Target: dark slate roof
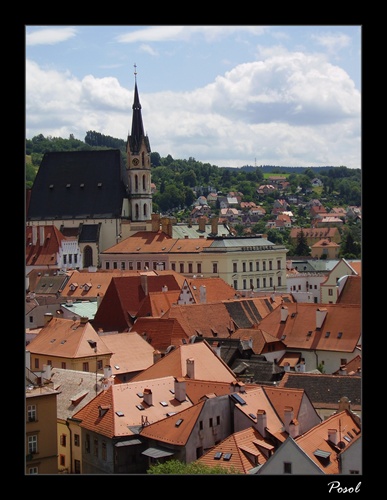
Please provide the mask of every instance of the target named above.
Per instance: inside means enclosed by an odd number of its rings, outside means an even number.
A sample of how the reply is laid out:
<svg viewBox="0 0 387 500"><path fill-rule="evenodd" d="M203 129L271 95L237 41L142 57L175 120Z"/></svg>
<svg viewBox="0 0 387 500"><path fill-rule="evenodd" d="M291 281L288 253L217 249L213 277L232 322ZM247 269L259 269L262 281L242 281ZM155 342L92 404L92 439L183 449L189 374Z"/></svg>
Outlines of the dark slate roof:
<svg viewBox="0 0 387 500"><path fill-rule="evenodd" d="M272 361L267 361L264 356L254 355L247 359L236 359L231 366L231 368L237 376L241 379L245 377L255 383L266 384L273 384L276 382L280 381L284 374L284 370Z"/></svg>
<svg viewBox="0 0 387 500"><path fill-rule="evenodd" d="M97 242L99 241L100 225L101 224L83 224L81 228L79 239L79 243L84 243Z"/></svg>
<svg viewBox="0 0 387 500"><path fill-rule="evenodd" d="M88 218L120 218L122 209L123 200L127 195L123 179L125 170L122 160L120 150L109 150L78 151L64 152L49 152L44 155L32 188L28 207L27 220L79 219Z"/></svg>
<svg viewBox="0 0 387 500"><path fill-rule="evenodd" d="M280 387L304 389L314 406L337 407L339 400L343 397L348 397L351 403L352 408L361 407L361 377L355 376L340 375L316 374L300 374L286 373L280 383Z"/></svg>

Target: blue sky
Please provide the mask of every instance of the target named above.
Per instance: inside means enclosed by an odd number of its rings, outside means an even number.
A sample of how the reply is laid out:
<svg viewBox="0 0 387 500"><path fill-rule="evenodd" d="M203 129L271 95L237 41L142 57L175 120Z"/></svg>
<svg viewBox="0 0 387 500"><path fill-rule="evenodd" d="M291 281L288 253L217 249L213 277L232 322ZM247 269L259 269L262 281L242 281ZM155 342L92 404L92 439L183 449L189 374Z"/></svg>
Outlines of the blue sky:
<svg viewBox="0 0 387 500"><path fill-rule="evenodd" d="M72 134L83 141L88 130L126 140L131 127L135 64L144 125L153 152L179 159L194 158L198 161L222 167L240 167L246 165L311 166L346 166L350 168L361 168L361 71L362 29L360 25L293 25L267 26L208 25L168 26L164 25L32 26L26 25L26 139L39 135L67 138Z"/></svg>

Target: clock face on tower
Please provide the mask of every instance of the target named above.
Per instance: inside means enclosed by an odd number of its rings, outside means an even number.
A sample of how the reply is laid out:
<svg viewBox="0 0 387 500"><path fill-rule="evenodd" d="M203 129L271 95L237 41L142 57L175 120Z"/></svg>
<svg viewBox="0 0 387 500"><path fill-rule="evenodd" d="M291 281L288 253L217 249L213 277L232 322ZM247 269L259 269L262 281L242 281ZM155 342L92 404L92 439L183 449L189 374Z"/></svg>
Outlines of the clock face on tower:
<svg viewBox="0 0 387 500"><path fill-rule="evenodd" d="M139 164L139 160L138 158L134 158L132 161L132 163L135 167L136 166Z"/></svg>

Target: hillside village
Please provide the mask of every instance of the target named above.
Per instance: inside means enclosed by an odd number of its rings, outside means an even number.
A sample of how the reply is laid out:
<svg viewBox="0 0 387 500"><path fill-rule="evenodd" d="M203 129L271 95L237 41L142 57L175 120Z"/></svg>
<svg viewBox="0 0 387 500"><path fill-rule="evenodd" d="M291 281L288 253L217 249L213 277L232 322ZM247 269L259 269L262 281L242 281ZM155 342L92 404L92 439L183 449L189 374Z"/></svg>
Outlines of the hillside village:
<svg viewBox="0 0 387 500"><path fill-rule="evenodd" d="M288 258L286 245L272 243L265 234L237 233L231 222L237 218L249 225L260 216L260 207L244 203L237 192L221 200L221 216L210 214L216 192L194 203L190 223L177 223L173 216L153 212L149 138L144 133L139 95L136 80L131 130L127 140L127 167L123 167L118 150L74 151L46 153L26 200L25 335L26 362L25 413L25 474L147 474L150 467L173 460L246 475L362 475L362 403L361 260L339 258L342 225L361 217L361 207L340 207L326 214L320 200L312 200L307 207L313 215L313 226L301 230L312 255ZM298 240L301 229L294 224L285 195L286 180L277 178L257 187L263 193L279 182L285 196L275 202L269 228L291 227L291 238Z"/></svg>

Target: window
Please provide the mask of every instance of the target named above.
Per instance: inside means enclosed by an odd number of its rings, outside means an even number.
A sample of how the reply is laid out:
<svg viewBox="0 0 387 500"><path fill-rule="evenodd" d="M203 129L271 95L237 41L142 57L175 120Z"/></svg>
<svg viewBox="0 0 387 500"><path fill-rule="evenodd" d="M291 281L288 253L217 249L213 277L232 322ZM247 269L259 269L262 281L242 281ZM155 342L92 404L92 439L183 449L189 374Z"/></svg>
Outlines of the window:
<svg viewBox="0 0 387 500"><path fill-rule="evenodd" d="M266 288L266 278L263 278L263 288Z"/></svg>
<svg viewBox="0 0 387 500"><path fill-rule="evenodd" d="M97 360L97 370L102 370L103 366L103 360Z"/></svg>
<svg viewBox="0 0 387 500"><path fill-rule="evenodd" d="M34 365L35 369L39 369L39 360L38 358L34 358Z"/></svg>
<svg viewBox="0 0 387 500"><path fill-rule="evenodd" d="M118 265L117 262L113 262L113 269L118 269Z"/></svg>
<svg viewBox="0 0 387 500"><path fill-rule="evenodd" d="M259 271L260 269L259 261L256 261L256 271Z"/></svg>
<svg viewBox="0 0 387 500"><path fill-rule="evenodd" d="M33 323L33 316L29 316L29 323Z"/></svg>
<svg viewBox="0 0 387 500"><path fill-rule="evenodd" d="M281 261L279 260L277 260L277 269L280 270L281 268Z"/></svg>
<svg viewBox="0 0 387 500"><path fill-rule="evenodd" d="M282 278L280 277L278 277L278 285L279 287L282 286Z"/></svg>
<svg viewBox="0 0 387 500"><path fill-rule="evenodd" d="M209 427L212 428L213 426L213 418L210 418L209 421Z"/></svg>
<svg viewBox="0 0 387 500"><path fill-rule="evenodd" d="M60 454L59 458L60 466L64 467L65 465L65 455L61 454Z"/></svg>
<svg viewBox="0 0 387 500"><path fill-rule="evenodd" d="M29 436L28 437L28 453L31 454L33 453L37 453L37 435L31 435Z"/></svg>
<svg viewBox="0 0 387 500"><path fill-rule="evenodd" d="M246 279L243 279L243 288L245 291L246 287Z"/></svg>
<svg viewBox="0 0 387 500"><path fill-rule="evenodd" d="M62 434L60 437L60 445L64 447L66 447L66 438L67 438L66 434Z"/></svg>
<svg viewBox="0 0 387 500"><path fill-rule="evenodd" d="M266 261L263 261L263 271L266 271Z"/></svg>
<svg viewBox="0 0 387 500"><path fill-rule="evenodd" d="M52 366L52 360L47 360L47 365Z"/></svg>
<svg viewBox="0 0 387 500"><path fill-rule="evenodd" d="M220 425L220 416L217 416L216 419L216 425Z"/></svg>
<svg viewBox="0 0 387 500"><path fill-rule="evenodd" d="M347 363L347 359L345 358L341 358L340 363L342 365L346 365Z"/></svg>
<svg viewBox="0 0 387 500"><path fill-rule="evenodd" d="M213 263L213 273L218 273L218 267L217 263Z"/></svg>
<svg viewBox="0 0 387 500"><path fill-rule="evenodd" d="M61 362L61 367L62 369L66 369L66 362Z"/></svg>
<svg viewBox="0 0 387 500"><path fill-rule="evenodd" d="M236 273L237 271L237 263L233 263L233 272Z"/></svg>
<svg viewBox="0 0 387 500"><path fill-rule="evenodd" d="M288 462L284 462L284 474L291 474L292 472L292 464Z"/></svg>
<svg viewBox="0 0 387 500"><path fill-rule="evenodd" d="M333 290L331 289L328 290L328 295L331 296L333 296Z"/></svg>
<svg viewBox="0 0 387 500"><path fill-rule="evenodd" d="M129 270L133 270L134 269L133 262L129 262L128 265Z"/></svg>
<svg viewBox="0 0 387 500"><path fill-rule="evenodd" d="M252 272L253 270L253 262L249 262L249 271Z"/></svg>
<svg viewBox="0 0 387 500"><path fill-rule="evenodd" d="M103 442L102 445L102 459L106 461L107 459L107 447L106 442Z"/></svg>
<svg viewBox="0 0 387 500"><path fill-rule="evenodd" d="M74 434L74 446L75 446L79 447L80 445L80 435L78 434Z"/></svg>
<svg viewBox="0 0 387 500"><path fill-rule="evenodd" d="M184 273L184 263L180 263L179 265L180 269L180 273Z"/></svg>
<svg viewBox="0 0 387 500"><path fill-rule="evenodd" d="M269 261L269 270L272 270L272 261Z"/></svg>
<svg viewBox="0 0 387 500"><path fill-rule="evenodd" d="M190 263L188 265L188 271L191 275L193 272L193 265L194 264Z"/></svg>
<svg viewBox="0 0 387 500"><path fill-rule="evenodd" d="M110 262L106 262L105 267L106 270L109 270L110 268Z"/></svg>
<svg viewBox="0 0 387 500"><path fill-rule="evenodd" d="M90 435L88 434L86 434L85 439L85 449L86 453L90 453Z"/></svg>
<svg viewBox="0 0 387 500"><path fill-rule="evenodd" d="M203 421L199 421L199 430L203 430Z"/></svg>
<svg viewBox="0 0 387 500"><path fill-rule="evenodd" d="M137 262L136 265L137 270L141 270L141 262Z"/></svg>
<svg viewBox="0 0 387 500"><path fill-rule="evenodd" d="M270 284L269 285L271 289L273 286L273 278L271 277L270 276L269 281Z"/></svg>
<svg viewBox="0 0 387 500"><path fill-rule="evenodd" d="M246 272L246 264L244 261L242 264L242 271L245 272Z"/></svg>
<svg viewBox="0 0 387 500"><path fill-rule="evenodd" d="M36 409L36 405L31 405L27 406L27 418L28 422L33 422L37 420Z"/></svg>
<svg viewBox="0 0 387 500"><path fill-rule="evenodd" d="M121 270L125 270L125 262L121 262Z"/></svg>
<svg viewBox="0 0 387 500"><path fill-rule="evenodd" d="M176 271L176 264L175 263L171 263L171 269L174 271Z"/></svg>
<svg viewBox="0 0 387 500"><path fill-rule="evenodd" d="M257 278L256 283L256 287L259 288L260 288L260 280L261 279Z"/></svg>
<svg viewBox="0 0 387 500"><path fill-rule="evenodd" d="M89 372L89 363L87 362L83 362L82 367L82 371Z"/></svg>
<svg viewBox="0 0 387 500"><path fill-rule="evenodd" d="M197 273L201 273L202 271L202 267L201 263L198 263L197 266Z"/></svg>
<svg viewBox="0 0 387 500"><path fill-rule="evenodd" d="M234 280L233 283L233 287L236 291L238 288L238 284L237 280Z"/></svg>
<svg viewBox="0 0 387 500"><path fill-rule="evenodd" d="M98 457L98 439L94 439L94 456L97 457Z"/></svg>
<svg viewBox="0 0 387 500"><path fill-rule="evenodd" d="M80 462L79 460L74 460L74 471L76 474L80 474L81 473L81 469Z"/></svg>

